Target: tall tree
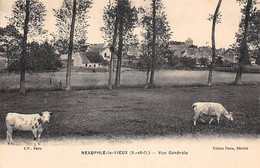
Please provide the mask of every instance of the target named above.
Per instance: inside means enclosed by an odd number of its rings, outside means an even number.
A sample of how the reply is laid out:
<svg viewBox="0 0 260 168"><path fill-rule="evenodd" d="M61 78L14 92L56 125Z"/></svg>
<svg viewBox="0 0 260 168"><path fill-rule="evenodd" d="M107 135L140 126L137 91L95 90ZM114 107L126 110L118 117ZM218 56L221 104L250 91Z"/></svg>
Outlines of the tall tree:
<svg viewBox="0 0 260 168"><path fill-rule="evenodd" d="M76 0L73 0L73 10L71 26L70 31L69 47L68 56L67 64L66 81L66 91L72 90L71 89L71 72L72 60L73 44L74 31L76 15Z"/></svg>
<svg viewBox="0 0 260 168"><path fill-rule="evenodd" d="M150 74L150 84L154 84L154 73L155 69L158 69L162 64L164 60L164 57L169 53L168 44L172 33L169 24L167 20L167 16L164 10L164 7L161 1L162 0L157 0L153 1L150 7L143 9L145 8L140 8L140 13L144 14L143 15L140 22L142 27L144 31L141 35L145 38L142 42L142 53L143 51L142 59L139 61L145 61L142 63L147 69L147 78L147 82L149 78L149 72ZM147 88L148 84L146 84ZM155 4L155 9L154 7Z"/></svg>
<svg viewBox="0 0 260 168"><path fill-rule="evenodd" d="M237 72L236 73L235 84L241 85L242 84L241 80L244 67L244 65L249 63L248 48L247 42L248 34L248 30L249 22L251 18L250 13L252 13L253 1L251 0L247 0L245 3L245 0L236 0L241 4L247 3L241 11L243 15L242 18L241 23L243 30L242 39L240 43L239 50L239 55Z"/></svg>
<svg viewBox="0 0 260 168"><path fill-rule="evenodd" d="M252 18L250 23L249 25L248 40L249 48L249 52L252 57L252 58L256 59L256 64L260 65L260 10L256 8L255 9L253 15L252 13Z"/></svg>
<svg viewBox="0 0 260 168"><path fill-rule="evenodd" d="M152 5L152 27L153 25L152 30L152 37L153 35L152 42L152 56L151 65L151 69L150 84L153 84L154 83L154 79L155 63L155 56L156 52L155 54L156 36L156 0L153 0Z"/></svg>
<svg viewBox="0 0 260 168"><path fill-rule="evenodd" d="M114 63L114 59L116 43L117 39L118 27L118 13L116 10L116 6L111 3L111 1L110 0L108 6L104 8L104 12L103 19L105 22L105 26L100 28L101 30L102 31L106 33L105 36L106 41L113 44L110 47L111 56L109 65L109 69L108 88L111 89L112 89L112 82ZM112 39L111 37L112 35Z"/></svg>
<svg viewBox="0 0 260 168"><path fill-rule="evenodd" d="M67 53L68 55L67 64L66 81L66 85L65 89L68 91L71 90L71 76L72 60L72 56L73 50L79 50L82 44L83 45L84 45L87 39L87 20L89 18L87 14L88 13L88 9L91 8L92 0L73 0L73 2L70 0L64 0L60 9L57 10L53 9L55 13L56 21L57 21L56 25L58 28L58 35L56 35L55 43L61 53Z"/></svg>
<svg viewBox="0 0 260 168"><path fill-rule="evenodd" d="M71 26L73 15L73 2L75 1L69 0L63 0L61 7L58 9L53 9L53 10L55 14L54 15L56 18L56 25L58 29L57 33L52 34L54 38L54 43L56 47L59 51L60 53L67 54L68 53L69 45L70 34L71 30ZM89 10L92 6L92 0L77 0L76 3L76 13L74 31L74 36L73 40L74 44L74 50L79 50L81 46L86 44L87 38L87 33L88 21L89 17L88 14Z"/></svg>
<svg viewBox="0 0 260 168"><path fill-rule="evenodd" d="M46 12L45 7L40 1L36 0L16 0L13 6L12 7L12 15L10 19L9 17L9 24L14 25L18 30L23 31L23 36L21 46L22 50L20 60L20 69L21 73L20 80L20 92L24 92L26 91L25 84L25 80L27 49L27 45L28 35L29 37L33 37L36 35L41 35L47 32L43 29L43 27L44 17Z"/></svg>
<svg viewBox="0 0 260 168"><path fill-rule="evenodd" d="M24 32L22 42L22 53L20 62L21 64L21 69L20 86L20 92L25 92L25 73L26 69L25 68L26 62L25 58L26 59L27 40L28 33L28 29L29 17L30 13L29 6L30 0L26 0L26 7L25 11L26 11L25 21L24 28Z"/></svg>
<svg viewBox="0 0 260 168"><path fill-rule="evenodd" d="M211 36L212 44L212 59L209 70L208 81L207 85L210 86L212 86L212 76L213 70L215 63L216 54L215 37L215 30L216 24L220 22L220 16L219 9L221 5L222 1L223 0L219 0L216 8L215 11L214 15L209 18L209 20L212 20L212 32Z"/></svg>
<svg viewBox="0 0 260 168"><path fill-rule="evenodd" d="M132 7L132 1L130 0L119 0L114 3L110 4L110 6L106 7L104 10L103 21L104 19L105 26L101 27L101 29L104 33L105 34L104 38L108 43L112 44L114 51L117 55L117 62L115 82L116 87L119 87L120 85L121 70L122 56L126 54L128 49L132 46L132 47L137 44L137 36L133 34L133 31L136 26L137 20L138 22L137 15L137 11L135 7ZM116 40L118 37L118 43L116 46ZM111 88L111 83L109 87ZM108 79L111 80L111 78Z"/></svg>
<svg viewBox="0 0 260 168"><path fill-rule="evenodd" d="M260 56L260 10L257 10L256 5L256 1L254 0L252 2L252 7L250 11L250 18L248 24L247 38L248 52L248 58L246 58L246 64L248 64L250 58L255 58L253 59L259 60ZM237 33L236 34L236 39L237 37L236 43L235 43L231 46L234 52L235 51L238 56L240 55L239 48L240 48L243 37L244 29L244 20L245 18L243 14L241 21L239 25L239 29ZM240 11L243 13L245 12L245 7Z"/></svg>
<svg viewBox="0 0 260 168"><path fill-rule="evenodd" d="M139 64L139 68L142 70L146 70L146 77L145 88L147 89L149 86L150 73L151 59L151 52L149 38L144 38L143 43L141 49L142 53L143 53L140 57ZM150 35L148 31L147 37L150 37ZM144 34L143 32L143 36L146 36L145 32Z"/></svg>
<svg viewBox="0 0 260 168"><path fill-rule="evenodd" d="M121 75L121 68L123 52L124 39L126 39L127 35L134 36L132 33L135 27L138 20L137 17L137 11L135 7L132 7L132 1L130 0L119 0L118 5L118 34L119 38L118 42L117 61L116 75L115 79L115 83L116 87L120 87ZM135 39L135 37L131 37L133 38L129 38L129 42L132 43L131 39Z"/></svg>

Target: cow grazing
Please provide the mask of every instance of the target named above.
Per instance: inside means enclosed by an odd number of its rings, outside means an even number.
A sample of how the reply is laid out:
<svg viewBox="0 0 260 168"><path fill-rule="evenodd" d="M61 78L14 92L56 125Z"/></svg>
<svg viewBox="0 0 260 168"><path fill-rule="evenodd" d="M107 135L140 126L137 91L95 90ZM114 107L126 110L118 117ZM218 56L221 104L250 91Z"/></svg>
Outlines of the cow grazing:
<svg viewBox="0 0 260 168"><path fill-rule="evenodd" d="M40 146L40 137L45 127L45 124L49 122L50 118L50 115L54 114L51 112L45 111L38 114L24 114L12 113L8 113L6 117L7 134L7 138L8 144L14 144L12 137L12 134L13 130L28 131L32 131L32 132L34 136L34 145L36 145L38 143Z"/></svg>
<svg viewBox="0 0 260 168"><path fill-rule="evenodd" d="M196 122L198 118L199 118L204 122L205 122L204 120L200 118L200 117L204 115L205 116L210 116L212 117L209 124L211 124L211 123L214 119L213 117L216 116L217 116L217 120L219 124L220 115L221 117L222 113L225 117L231 121L233 121L233 119L232 112L228 112L220 103L206 102L197 102L192 105L195 114L194 117L194 125L196 125Z"/></svg>

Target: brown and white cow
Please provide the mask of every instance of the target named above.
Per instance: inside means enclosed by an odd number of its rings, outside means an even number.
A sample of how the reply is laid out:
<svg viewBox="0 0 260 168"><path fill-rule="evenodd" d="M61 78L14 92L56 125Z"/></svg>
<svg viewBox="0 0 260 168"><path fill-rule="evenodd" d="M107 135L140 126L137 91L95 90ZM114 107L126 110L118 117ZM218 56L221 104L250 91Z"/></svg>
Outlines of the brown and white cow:
<svg viewBox="0 0 260 168"><path fill-rule="evenodd" d="M36 145L38 143L40 146L40 137L45 127L45 124L49 122L50 118L50 115L54 114L51 112L45 111L38 114L24 114L12 113L8 113L6 117L7 137L8 144L14 144L12 137L13 130L26 131L32 131L32 132L34 136L34 145Z"/></svg>

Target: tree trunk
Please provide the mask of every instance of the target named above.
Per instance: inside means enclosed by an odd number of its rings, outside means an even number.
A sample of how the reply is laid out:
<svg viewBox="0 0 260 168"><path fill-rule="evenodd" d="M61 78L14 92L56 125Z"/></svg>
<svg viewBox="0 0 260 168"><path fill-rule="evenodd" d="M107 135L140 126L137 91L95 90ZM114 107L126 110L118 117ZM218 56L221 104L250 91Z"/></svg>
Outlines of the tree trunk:
<svg viewBox="0 0 260 168"><path fill-rule="evenodd" d="M65 90L67 91L71 90L71 74L72 60L73 44L74 31L76 15L76 0L73 0L73 12L71 25L70 34L69 48L68 55L67 65L66 80L66 86Z"/></svg>
<svg viewBox="0 0 260 168"><path fill-rule="evenodd" d="M240 79L242 79L243 65L239 63L238 66L236 74L235 83L235 84L240 85L242 84L242 80Z"/></svg>
<svg viewBox="0 0 260 168"><path fill-rule="evenodd" d="M123 41L123 18L122 14L119 14L119 36L118 51L118 55L117 53L118 57L117 64L116 75L115 84L117 88L120 87L121 70L122 57ZM123 5L121 4L123 3L119 4L119 6ZM119 2L121 2L120 0ZM120 10L120 7L119 8Z"/></svg>
<svg viewBox="0 0 260 168"><path fill-rule="evenodd" d="M24 28L24 35L22 41L22 52L20 62L21 73L20 80L20 92L22 93L26 92L25 84L25 80L26 64L26 57L27 51L26 53L27 45L28 28L29 21L30 9L29 10L30 6L30 0L26 0L26 12Z"/></svg>
<svg viewBox="0 0 260 168"><path fill-rule="evenodd" d="M248 0L247 2L246 11L245 19L244 23L245 23L244 33L242 41L240 48L240 56L237 71L235 81L234 83L238 85L241 85L242 83L242 75L245 62L246 63L248 56L247 38L248 27L250 14L250 10L252 6L252 0Z"/></svg>
<svg viewBox="0 0 260 168"><path fill-rule="evenodd" d="M210 88L212 85L213 71L213 67L212 62L209 69L208 79L208 83L207 84Z"/></svg>
<svg viewBox="0 0 260 168"><path fill-rule="evenodd" d="M151 85L154 84L154 79L155 63L155 51L156 35L156 0L153 0L153 16L152 20L153 28L153 33L152 48L152 57L151 66L151 70L150 83Z"/></svg>
<svg viewBox="0 0 260 168"><path fill-rule="evenodd" d="M208 82L207 84L208 86L212 86L212 79L213 73L213 69L215 65L216 50L215 41L215 28L218 14L219 10L219 9L221 5L222 0L219 0L219 1L216 8L213 18L212 29L212 33L211 37L212 41L212 61L210 66L208 78Z"/></svg>
<svg viewBox="0 0 260 168"><path fill-rule="evenodd" d="M149 78L150 72L150 68L148 66L146 79L145 89L147 89L149 86Z"/></svg>
<svg viewBox="0 0 260 168"><path fill-rule="evenodd" d="M108 87L110 89L112 89L112 80L113 72L113 68L114 64L113 66L114 57L115 49L117 34L118 19L118 15L117 14L115 23L114 28L113 40L112 44L113 43L110 49L111 53L110 64L109 74Z"/></svg>

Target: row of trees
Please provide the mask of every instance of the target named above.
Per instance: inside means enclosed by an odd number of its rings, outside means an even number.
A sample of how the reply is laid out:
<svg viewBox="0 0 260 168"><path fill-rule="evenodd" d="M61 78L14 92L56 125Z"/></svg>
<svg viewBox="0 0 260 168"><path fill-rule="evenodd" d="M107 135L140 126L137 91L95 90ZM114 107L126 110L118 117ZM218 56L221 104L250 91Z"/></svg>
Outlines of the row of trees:
<svg viewBox="0 0 260 168"><path fill-rule="evenodd" d="M44 4L38 0L16 0L13 6L12 15L9 19L10 29L9 39L5 39L11 56L15 55L12 51L16 49L19 56L19 66L21 73L20 88L20 92L25 92L25 73L29 66L38 65L38 63L34 61L33 56L43 57L48 55L40 55L45 51L39 52L42 47L46 49L54 60L57 58L52 51L57 50L61 53L68 54L66 81L66 90L71 90L71 64L72 52L79 50L82 45L86 43L87 37L88 17L88 12L92 4L92 0L64 0L59 9L53 9L56 17L58 32L52 35L54 39L50 42L56 47L52 48L46 43L40 45L36 43L32 43L28 46L28 38L35 37L44 36L47 31L43 29L44 17L46 13ZM108 4L104 9L103 19L105 24L101 29L104 33L104 38L110 45L111 54L110 69L108 87L112 90L112 84L114 57L117 54L117 63L115 81L115 86L120 88L120 82L122 58L131 48L135 48L139 43L137 36L133 31L137 26L142 28L142 32L143 40L140 42L143 55L141 59L142 65L147 71L146 87L154 84L154 77L155 69L160 67L166 56L170 54L168 47L169 41L172 33L169 25L163 4L161 0L151 0L150 6L138 8L134 7L131 0L116 0ZM237 72L236 83L241 85L241 75L243 71L243 67L248 61L248 52L253 51L252 54L259 54L259 11L257 14L255 6L257 0L237 0L240 4L245 6L242 9L242 18L239 31L237 34L237 43L233 45L233 50L239 51L239 67ZM212 21L212 61L209 72L208 85L211 86L212 80L212 70L216 63L215 26L220 20L220 15L219 11L222 0L219 1L214 14L210 18ZM31 49L36 47L36 50Z"/></svg>
<svg viewBox="0 0 260 168"><path fill-rule="evenodd" d="M62 66L58 56L55 52L57 50L63 54L68 54L68 66L66 78L66 90L70 90L71 63L72 51L75 50L79 50L80 46L85 43L87 36L87 23L88 15L87 17L88 10L91 6L92 2L91 0L73 0L73 4L71 0L64 0L60 9L54 9L58 30L58 34L52 34L53 38L50 45L47 41L40 45L36 42L29 42L28 38L33 41L35 36L36 38L43 37L46 35L47 31L43 29L46 13L45 5L40 0L16 0L12 7L12 15L9 19L9 25L1 29L1 36L0 40L7 48L8 61L11 60L13 61L8 63L10 71L19 69L21 75L20 80L20 92L25 92L25 72L28 70L38 70L43 68L49 70L56 69Z"/></svg>
<svg viewBox="0 0 260 168"><path fill-rule="evenodd" d="M130 48L135 48L138 43L137 36L133 32L137 25L138 19L137 14L139 13L135 7L132 7L132 2L128 0L118 0L111 4L111 0L106 8L105 6L103 18L105 25L101 29L104 33L104 37L106 41L112 45L110 49L111 51L110 69L108 85L111 90L112 88L113 65L114 59L114 55L117 55L117 62L115 82L115 86L118 87L120 86L121 72L122 56L125 55Z"/></svg>
<svg viewBox="0 0 260 168"><path fill-rule="evenodd" d="M257 1L255 0L237 0L238 3L243 6L241 10L242 16L241 23L240 21L239 27L239 31L236 35L237 40L235 44L232 45L232 48L238 56L238 66L236 76L234 83L237 84L241 85L242 74L244 69L244 65L250 64L250 55L257 59L258 60L260 56L260 39L260 12L256 10L258 9L256 7ZM216 24L221 22L221 15L219 11L222 1L223 0L219 0L215 11L214 15L210 15L210 16L209 20L212 20L212 37L211 35L212 43L212 62L210 66L208 80L208 86L212 86L212 72L216 62L216 57L215 34L215 30Z"/></svg>
<svg viewBox="0 0 260 168"><path fill-rule="evenodd" d="M137 47L138 42L137 35L133 34L134 29L137 25L143 29L142 35L143 39L141 42L143 56L141 60L143 68L147 69L147 73L146 88L149 84L154 85L154 73L155 69L159 67L163 61L165 55L169 52L168 48L171 32L161 0L152 0L151 5L145 8L141 7L138 9L132 6L132 0L119 0L112 3L110 2L106 8L105 6L103 18L105 25L101 29L104 33L105 40L111 44L111 55L109 80L108 84L110 89L112 89L112 81L113 71L112 71L114 55L117 54L117 64L115 82L115 86L118 87L120 86L120 76L122 60L122 55L126 54L129 49Z"/></svg>

